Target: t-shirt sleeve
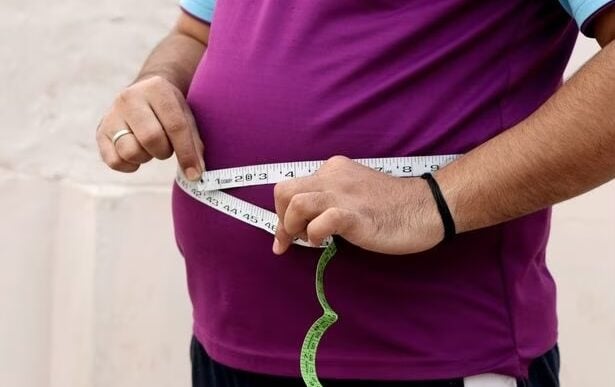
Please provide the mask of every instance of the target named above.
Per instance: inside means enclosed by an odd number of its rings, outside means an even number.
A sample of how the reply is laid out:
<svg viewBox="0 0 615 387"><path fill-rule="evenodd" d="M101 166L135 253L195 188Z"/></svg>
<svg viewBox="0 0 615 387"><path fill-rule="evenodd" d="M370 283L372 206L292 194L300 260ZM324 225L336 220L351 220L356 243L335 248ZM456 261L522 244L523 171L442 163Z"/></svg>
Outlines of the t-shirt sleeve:
<svg viewBox="0 0 615 387"><path fill-rule="evenodd" d="M569 14L574 18L582 33L593 38L592 23L597 15L604 10L611 6L615 6L615 0L560 0L560 2Z"/></svg>
<svg viewBox="0 0 615 387"><path fill-rule="evenodd" d="M186 12L194 17L206 22L211 23L213 16L214 9L216 0L180 0L180 7Z"/></svg>

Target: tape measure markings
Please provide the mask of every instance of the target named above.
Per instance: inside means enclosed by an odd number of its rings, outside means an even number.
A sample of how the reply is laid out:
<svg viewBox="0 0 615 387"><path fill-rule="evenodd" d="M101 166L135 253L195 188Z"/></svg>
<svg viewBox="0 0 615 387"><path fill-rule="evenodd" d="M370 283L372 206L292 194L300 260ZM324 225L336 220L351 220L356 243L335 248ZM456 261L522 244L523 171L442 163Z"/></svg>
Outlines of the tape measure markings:
<svg viewBox="0 0 615 387"><path fill-rule="evenodd" d="M204 172L200 181L194 182L187 179L179 169L175 180L183 191L200 202L245 223L246 223L275 235L278 219L277 214L220 191L225 189L277 183L295 178L308 176L314 173L326 161L304 161L284 163L265 164L208 171ZM320 247L324 249L318 261L315 278L316 296L324 312L312 325L307 332L301 348L300 359L300 368L302 377L307 387L322 387L318 379L316 369L316 354L318 346L327 329L337 321L338 316L328 303L324 290L324 274L326 266L335 254L337 250L333 237L328 237ZM371 168L396 177L415 177L427 172L433 172L462 156L460 155L443 155L441 156L426 156L360 159L354 160ZM293 243L303 246L314 247L296 237Z"/></svg>
<svg viewBox="0 0 615 387"><path fill-rule="evenodd" d="M278 220L277 214L223 192L221 191L205 191L199 190L194 182L190 181L179 170L176 179L179 186L189 195L200 202L212 208L243 222L274 235L276 231ZM296 238L293 243L299 245L306 247L315 247L300 239ZM331 238L326 238L319 247L323 248L327 246L331 243Z"/></svg>
<svg viewBox="0 0 615 387"><path fill-rule="evenodd" d="M316 364L316 355L318 346L327 329L337 321L338 317L337 313L331 308L326 298L324 288L324 275L325 269L329 262L335 254L337 250L335 243L331 243L323 252L318 260L315 281L316 292L319 304L322 307L323 313L311 326L305 336L300 353L300 370L302 378L307 387L322 387L317 377Z"/></svg>
<svg viewBox="0 0 615 387"><path fill-rule="evenodd" d="M204 191L221 190L225 189L278 183L300 177L305 177L311 175L319 169L325 161L320 160L316 161L307 161L265 164L237 167L208 171L204 172L201 181L197 183L198 189ZM424 156L356 159L354 161L371 168L396 177L416 177L427 172L435 172L441 167L457 159L461 155L446 155L442 156Z"/></svg>

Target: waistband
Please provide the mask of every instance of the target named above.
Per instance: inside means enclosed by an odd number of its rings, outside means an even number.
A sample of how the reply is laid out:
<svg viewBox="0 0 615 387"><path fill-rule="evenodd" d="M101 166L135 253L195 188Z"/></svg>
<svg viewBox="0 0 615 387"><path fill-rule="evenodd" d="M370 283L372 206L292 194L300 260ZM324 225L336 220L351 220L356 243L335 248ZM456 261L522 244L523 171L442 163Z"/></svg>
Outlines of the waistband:
<svg viewBox="0 0 615 387"><path fill-rule="evenodd" d="M192 366L193 387L304 387L303 382L300 378L292 378L261 374L235 369L217 362L210 357L194 336L191 343L190 354ZM527 386L527 381L519 380L508 376L492 374L483 374L462 378L445 380L425 381L390 381L384 382L380 381L334 380L322 380L324 387L348 387L352 386L369 387L519 387ZM557 353L558 349L556 347L533 363L540 365L548 363L544 359L550 358L552 353ZM558 382L554 380L553 387L558 386Z"/></svg>

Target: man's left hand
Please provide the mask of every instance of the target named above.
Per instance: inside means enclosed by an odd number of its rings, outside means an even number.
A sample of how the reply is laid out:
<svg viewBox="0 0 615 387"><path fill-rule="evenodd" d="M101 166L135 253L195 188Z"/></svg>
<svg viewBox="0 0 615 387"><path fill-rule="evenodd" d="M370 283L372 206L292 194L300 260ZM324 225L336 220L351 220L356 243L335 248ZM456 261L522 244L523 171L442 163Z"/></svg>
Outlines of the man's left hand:
<svg viewBox="0 0 615 387"><path fill-rule="evenodd" d="M415 178L400 178L389 176L341 156L334 156L325 162L315 174L276 184L274 191L276 212L280 220L277 228L273 251L279 255L287 250L296 236L314 245L320 245L328 236L337 235L364 249L386 254L405 254L423 251L431 248L443 239L443 227L433 198L425 181Z"/></svg>

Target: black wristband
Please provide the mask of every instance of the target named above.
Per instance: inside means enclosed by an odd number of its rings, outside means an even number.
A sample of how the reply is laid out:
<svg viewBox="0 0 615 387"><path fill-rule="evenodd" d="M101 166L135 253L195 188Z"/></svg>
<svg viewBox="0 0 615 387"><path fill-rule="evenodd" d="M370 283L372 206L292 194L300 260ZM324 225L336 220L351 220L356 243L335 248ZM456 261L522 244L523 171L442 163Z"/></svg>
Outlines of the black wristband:
<svg viewBox="0 0 615 387"><path fill-rule="evenodd" d="M431 173L426 173L420 176L422 179L426 180L430 188L434 198L443 223L444 229L444 240L447 241L452 239L456 234L456 230L455 223L452 216L448 206L437 182Z"/></svg>

